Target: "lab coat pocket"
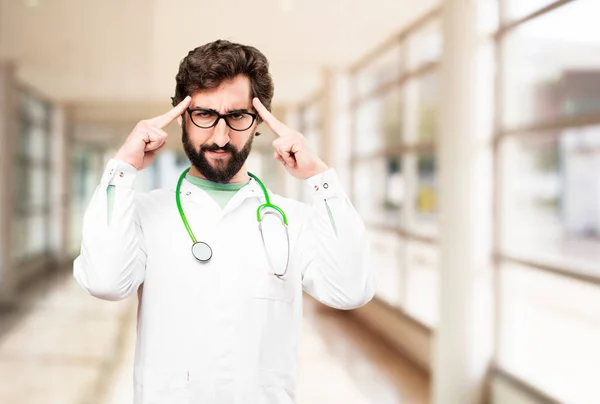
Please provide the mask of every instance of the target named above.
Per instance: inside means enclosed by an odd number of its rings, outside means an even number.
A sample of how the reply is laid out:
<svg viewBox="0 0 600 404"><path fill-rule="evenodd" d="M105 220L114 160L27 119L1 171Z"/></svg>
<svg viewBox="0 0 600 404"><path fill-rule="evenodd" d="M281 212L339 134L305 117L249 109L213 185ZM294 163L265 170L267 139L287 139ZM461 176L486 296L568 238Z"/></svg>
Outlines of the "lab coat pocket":
<svg viewBox="0 0 600 404"><path fill-rule="evenodd" d="M141 366L136 368L134 381L136 401L135 402L141 404L191 404L191 395L188 388L187 373L185 370L179 370L154 366Z"/></svg>
<svg viewBox="0 0 600 404"><path fill-rule="evenodd" d="M294 300L295 292L293 284L290 280L281 280L272 275L266 275L263 279L255 285L255 293L253 305L258 342L258 364L261 371L271 371L287 373L294 371L295 364L297 328L295 319Z"/></svg>

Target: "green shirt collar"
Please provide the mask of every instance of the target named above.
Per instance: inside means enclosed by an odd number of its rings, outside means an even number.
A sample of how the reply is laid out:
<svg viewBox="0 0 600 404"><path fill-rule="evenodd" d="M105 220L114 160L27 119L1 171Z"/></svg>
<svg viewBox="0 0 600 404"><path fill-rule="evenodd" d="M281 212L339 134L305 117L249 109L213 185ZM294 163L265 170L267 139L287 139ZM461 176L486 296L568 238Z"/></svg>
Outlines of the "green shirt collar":
<svg viewBox="0 0 600 404"><path fill-rule="evenodd" d="M249 183L249 181L244 182L230 183L225 184L219 183L214 182L187 174L186 177L187 180L194 185L204 190L232 191L237 191L241 189Z"/></svg>

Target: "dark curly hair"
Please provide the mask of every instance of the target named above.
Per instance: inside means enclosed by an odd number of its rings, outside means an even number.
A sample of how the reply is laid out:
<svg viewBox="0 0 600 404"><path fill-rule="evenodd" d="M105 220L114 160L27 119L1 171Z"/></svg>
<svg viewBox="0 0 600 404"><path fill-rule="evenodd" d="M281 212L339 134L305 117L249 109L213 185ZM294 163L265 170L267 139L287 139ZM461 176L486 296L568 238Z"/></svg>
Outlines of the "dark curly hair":
<svg viewBox="0 0 600 404"><path fill-rule="evenodd" d="M193 95L196 91L215 88L224 80L232 79L241 74L247 76L250 81L250 94L251 98L257 97L267 109L271 112L271 103L274 92L273 80L269 72L269 64L267 58L257 49L253 47L234 43L224 40L218 40L192 49L181 62L176 80L175 96L171 98L174 107L188 95Z"/></svg>

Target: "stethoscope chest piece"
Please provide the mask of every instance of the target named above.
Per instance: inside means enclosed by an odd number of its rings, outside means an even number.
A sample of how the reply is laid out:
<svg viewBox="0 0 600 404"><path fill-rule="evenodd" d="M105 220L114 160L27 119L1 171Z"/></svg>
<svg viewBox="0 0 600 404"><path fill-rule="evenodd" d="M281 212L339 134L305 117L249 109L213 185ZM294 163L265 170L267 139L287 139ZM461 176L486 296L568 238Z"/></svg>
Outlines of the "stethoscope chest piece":
<svg viewBox="0 0 600 404"><path fill-rule="evenodd" d="M198 241L192 245L192 254L198 261L203 262L207 262L211 259L212 255L212 250L210 246L206 243L201 241Z"/></svg>

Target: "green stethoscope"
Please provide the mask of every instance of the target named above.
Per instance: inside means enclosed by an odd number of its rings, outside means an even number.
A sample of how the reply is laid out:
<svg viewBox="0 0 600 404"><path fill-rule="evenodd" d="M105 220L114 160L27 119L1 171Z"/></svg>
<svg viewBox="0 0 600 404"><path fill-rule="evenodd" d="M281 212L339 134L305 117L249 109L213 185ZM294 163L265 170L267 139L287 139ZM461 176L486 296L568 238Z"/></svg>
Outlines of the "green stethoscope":
<svg viewBox="0 0 600 404"><path fill-rule="evenodd" d="M260 232L264 250L274 275L281 278L286 274L289 262L289 241L288 224L286 216L283 210L279 207L271 203L268 193L264 185L259 178L249 172L246 173L259 184L263 192L265 199L265 203L261 204L257 209L257 215L258 227ZM262 220L269 214L276 215L284 227L287 241L287 258L282 270L277 270L274 263L273 263L265 242L265 238L263 233ZM183 180L191 168L187 168L180 175L175 193L177 206L183 223L193 243L191 251L194 258L200 262L205 263L211 259L213 254L212 249L207 242L198 241L192 231L182 207L180 199L180 190ZM273 210L268 210L261 216L262 211L267 208Z"/></svg>

